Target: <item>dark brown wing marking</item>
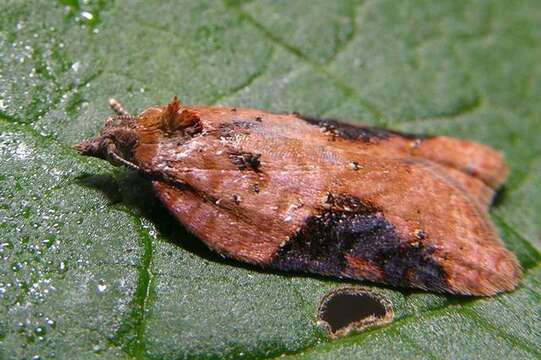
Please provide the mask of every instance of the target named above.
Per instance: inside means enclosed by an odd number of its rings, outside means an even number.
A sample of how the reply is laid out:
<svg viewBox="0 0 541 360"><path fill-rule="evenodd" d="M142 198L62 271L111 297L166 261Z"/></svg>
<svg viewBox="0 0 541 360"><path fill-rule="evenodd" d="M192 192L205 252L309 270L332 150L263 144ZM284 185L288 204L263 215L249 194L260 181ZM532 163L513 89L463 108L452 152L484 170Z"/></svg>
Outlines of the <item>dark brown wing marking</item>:
<svg viewBox="0 0 541 360"><path fill-rule="evenodd" d="M369 142L375 140L386 140L393 136L399 136L409 140L424 139L428 138L431 136L413 134L374 127L351 124L329 119L320 119L296 115L301 119L313 125L319 126L326 132L334 136L335 136L350 140L360 140L364 142Z"/></svg>
<svg viewBox="0 0 541 360"><path fill-rule="evenodd" d="M443 269L431 255L434 250L430 245L426 246L419 243L413 245L401 240L393 225L387 221L380 211L356 198L348 195L338 195L334 197L349 204L345 207L339 206L313 215L307 218L304 224L296 234L278 250L272 261L271 266L283 270L290 270L342 277L364 278L383 282L395 286L415 286L421 288L447 290L448 286ZM350 259L357 259L357 264L363 262L363 268L350 265L355 262ZM381 274L381 278L374 278L374 268Z"/></svg>

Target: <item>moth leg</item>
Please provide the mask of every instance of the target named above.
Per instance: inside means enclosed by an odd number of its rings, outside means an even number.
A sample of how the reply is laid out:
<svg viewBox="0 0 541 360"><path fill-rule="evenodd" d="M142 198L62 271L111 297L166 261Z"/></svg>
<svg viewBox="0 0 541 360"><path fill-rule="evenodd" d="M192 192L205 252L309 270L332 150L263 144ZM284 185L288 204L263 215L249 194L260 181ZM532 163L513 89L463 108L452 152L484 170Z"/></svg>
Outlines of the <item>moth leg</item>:
<svg viewBox="0 0 541 360"><path fill-rule="evenodd" d="M120 102L113 98L110 98L109 100L109 104L110 108L114 111L116 115L123 116L130 116L129 112L125 109L125 108Z"/></svg>

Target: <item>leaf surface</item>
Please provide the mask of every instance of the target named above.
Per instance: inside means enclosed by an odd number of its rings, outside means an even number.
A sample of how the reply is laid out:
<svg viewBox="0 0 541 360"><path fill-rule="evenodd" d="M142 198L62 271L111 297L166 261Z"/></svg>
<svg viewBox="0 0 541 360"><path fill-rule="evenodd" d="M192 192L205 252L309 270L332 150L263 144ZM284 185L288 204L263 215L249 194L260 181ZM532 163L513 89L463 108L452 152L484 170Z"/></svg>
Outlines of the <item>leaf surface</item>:
<svg viewBox="0 0 541 360"><path fill-rule="evenodd" d="M0 256L0 358L129 358L174 359L190 357L275 357L284 354L294 357L453 358L541 358L540 252L541 246L541 139L538 135L541 115L541 3L535 0L458 2L454 1L222 1L33 1L5 0L0 7ZM218 257L176 223L156 199L146 181L130 171L76 155L69 146L98 132L108 114L107 98L116 97L135 113L150 105L166 103L175 94L186 104L219 104L354 120L399 130L457 136L489 144L504 153L512 168L510 179L490 212L507 246L516 253L526 273L517 291L490 298L465 298L371 286L392 301L396 317L391 324L331 341L315 323L317 303L327 291L348 282L322 278L263 271Z"/></svg>

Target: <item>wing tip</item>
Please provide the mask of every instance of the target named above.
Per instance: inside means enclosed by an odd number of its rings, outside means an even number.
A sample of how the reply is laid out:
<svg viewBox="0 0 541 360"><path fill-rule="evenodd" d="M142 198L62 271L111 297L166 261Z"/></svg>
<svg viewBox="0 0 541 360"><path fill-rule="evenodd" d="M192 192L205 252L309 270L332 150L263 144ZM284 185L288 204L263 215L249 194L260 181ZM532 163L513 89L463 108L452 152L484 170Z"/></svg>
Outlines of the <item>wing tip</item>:
<svg viewBox="0 0 541 360"><path fill-rule="evenodd" d="M470 266L466 269L459 265L451 266L450 269L455 269L448 272L449 278L450 292L461 295L486 296L491 296L515 290L521 281L523 273L520 265L515 255L507 250L503 249L502 255L490 266Z"/></svg>

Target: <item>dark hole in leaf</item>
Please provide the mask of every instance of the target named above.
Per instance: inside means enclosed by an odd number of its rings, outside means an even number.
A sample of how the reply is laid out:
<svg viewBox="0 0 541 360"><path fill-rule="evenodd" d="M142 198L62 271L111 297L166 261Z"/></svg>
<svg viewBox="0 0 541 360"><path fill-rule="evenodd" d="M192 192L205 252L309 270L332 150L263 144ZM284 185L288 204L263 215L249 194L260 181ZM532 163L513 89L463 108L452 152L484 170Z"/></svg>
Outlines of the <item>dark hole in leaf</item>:
<svg viewBox="0 0 541 360"><path fill-rule="evenodd" d="M338 294L329 299L321 314L321 318L328 323L332 332L345 327L353 322L357 322L371 316L380 317L385 316L385 307L377 300L366 294L355 294L341 293L343 294Z"/></svg>
<svg viewBox="0 0 541 360"><path fill-rule="evenodd" d="M389 322L392 318L393 314L391 305L387 300L367 289L355 287L347 287L334 290L326 295L323 299L319 308L318 315L319 321L330 333L330 335L334 337L346 335L353 330L360 330L370 326L380 325Z"/></svg>

